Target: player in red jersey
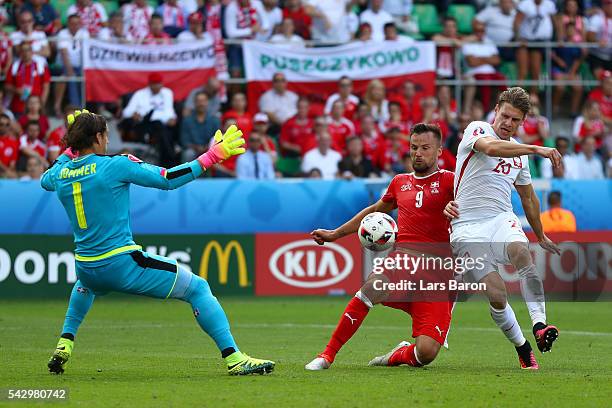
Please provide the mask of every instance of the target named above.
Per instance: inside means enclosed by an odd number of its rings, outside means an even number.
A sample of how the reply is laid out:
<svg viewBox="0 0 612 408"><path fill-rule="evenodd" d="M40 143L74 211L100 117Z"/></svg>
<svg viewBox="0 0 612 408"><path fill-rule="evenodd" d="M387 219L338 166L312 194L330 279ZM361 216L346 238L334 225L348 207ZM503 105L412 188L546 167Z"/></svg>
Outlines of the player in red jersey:
<svg viewBox="0 0 612 408"><path fill-rule="evenodd" d="M414 126L411 133L411 149L410 153L413 163L414 173L397 175L392 180L385 195L376 203L364 209L342 226L334 230L317 229L310 234L319 245L333 241L356 232L362 219L367 215L374 212L389 212L398 207L398 234L395 252L416 253L404 248L412 246L434 248L436 244L449 245L448 221L442 213L448 199L453 198L454 173L438 169L438 158L442 152L441 141L442 137L439 126L421 123ZM439 302L419 301L386 303L388 293L377 289L375 282L382 275L373 273L350 301L342 314L339 322L325 350L304 367L308 370L319 370L329 368L341 348L355 333L372 307L376 304L381 303L405 311L412 316L413 335L417 342L411 346L408 342L403 342L385 356L378 357L371 361L369 365L393 365L406 364L417 367L427 364L434 360L446 339L451 320L452 302L448 300Z"/></svg>

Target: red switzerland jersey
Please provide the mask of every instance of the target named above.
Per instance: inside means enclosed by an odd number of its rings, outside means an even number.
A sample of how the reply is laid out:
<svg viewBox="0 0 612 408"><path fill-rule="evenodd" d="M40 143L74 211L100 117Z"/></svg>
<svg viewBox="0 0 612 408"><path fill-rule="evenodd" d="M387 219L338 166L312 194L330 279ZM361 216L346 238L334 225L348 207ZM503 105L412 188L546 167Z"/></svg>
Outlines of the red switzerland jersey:
<svg viewBox="0 0 612 408"><path fill-rule="evenodd" d="M4 136L0 136L0 160L5 166L9 166L17 161L18 157L19 149L19 141L15 138L11 136L6 135Z"/></svg>
<svg viewBox="0 0 612 408"><path fill-rule="evenodd" d="M440 170L426 177L417 177L412 173L395 175L382 199L386 203L393 203L398 210L398 243L407 242L422 242L445 243L449 242L449 220L444 216L443 211L448 202L454 199L454 173L444 170Z"/></svg>

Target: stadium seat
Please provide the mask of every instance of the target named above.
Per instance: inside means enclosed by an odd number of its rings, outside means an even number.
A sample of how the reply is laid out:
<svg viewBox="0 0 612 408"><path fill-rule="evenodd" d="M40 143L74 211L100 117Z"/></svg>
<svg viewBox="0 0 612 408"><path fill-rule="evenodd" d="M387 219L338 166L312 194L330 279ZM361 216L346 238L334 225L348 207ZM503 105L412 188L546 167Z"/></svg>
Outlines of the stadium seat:
<svg viewBox="0 0 612 408"><path fill-rule="evenodd" d="M507 79L512 80L516 80L517 78L517 67L515 62L502 62L500 66L499 70Z"/></svg>
<svg viewBox="0 0 612 408"><path fill-rule="evenodd" d="M531 157L530 156L528 160L529 166L530 174L532 178L540 178L540 172L539 168L541 161L542 160L535 160Z"/></svg>
<svg viewBox="0 0 612 408"><path fill-rule="evenodd" d="M447 15L454 18L457 22L458 29L459 33L468 34L472 33L472 21L476 13L475 8L471 5L463 5L460 4L456 5L451 5L449 6Z"/></svg>
<svg viewBox="0 0 612 408"><path fill-rule="evenodd" d="M431 35L442 32L442 26L441 26L437 10L435 6L431 4L416 4L413 8L412 16L417 20L419 28L420 33L424 35Z"/></svg>
<svg viewBox="0 0 612 408"><path fill-rule="evenodd" d="M50 0L50 3L53 7L60 17L62 25L65 25L67 21L67 11L69 7L75 3L75 1L73 0Z"/></svg>
<svg viewBox="0 0 612 408"><path fill-rule="evenodd" d="M301 160L298 158L294 158L279 156L276 165L277 170L285 176L298 176L301 172Z"/></svg>
<svg viewBox="0 0 612 408"><path fill-rule="evenodd" d="M110 17L110 15L119 9L119 6L118 1L114 0L101 0L100 2L104 7L108 16Z"/></svg>

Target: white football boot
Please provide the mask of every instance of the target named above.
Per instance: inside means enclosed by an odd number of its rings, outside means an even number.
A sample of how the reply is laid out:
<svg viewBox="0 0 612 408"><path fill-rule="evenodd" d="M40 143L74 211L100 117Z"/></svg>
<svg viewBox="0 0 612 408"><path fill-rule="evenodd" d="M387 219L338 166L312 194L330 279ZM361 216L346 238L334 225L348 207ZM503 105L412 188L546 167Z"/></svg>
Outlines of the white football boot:
<svg viewBox="0 0 612 408"><path fill-rule="evenodd" d="M324 358L320 356L318 356L305 366L305 370L315 371L327 369L331 366L330 362Z"/></svg>

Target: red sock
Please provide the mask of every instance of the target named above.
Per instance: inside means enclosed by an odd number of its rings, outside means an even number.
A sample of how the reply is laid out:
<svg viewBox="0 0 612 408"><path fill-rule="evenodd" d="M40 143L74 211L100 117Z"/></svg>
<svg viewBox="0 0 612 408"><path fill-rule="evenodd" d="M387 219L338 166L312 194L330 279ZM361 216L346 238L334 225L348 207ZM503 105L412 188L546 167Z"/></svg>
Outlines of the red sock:
<svg viewBox="0 0 612 408"><path fill-rule="evenodd" d="M416 360L415 351L416 344L412 344L409 346L401 348L394 353L389 360L389 366L395 366L405 364L415 367L420 367L423 365Z"/></svg>
<svg viewBox="0 0 612 408"><path fill-rule="evenodd" d="M369 308L363 301L356 297L353 297L345 309L336 328L333 333L331 338L324 352L325 358L333 362L337 353L341 348L356 332L369 312Z"/></svg>

